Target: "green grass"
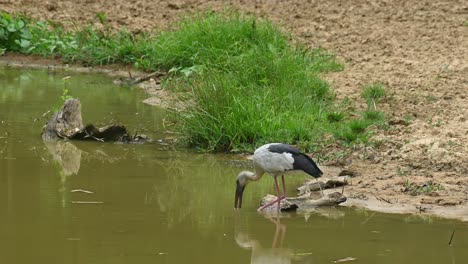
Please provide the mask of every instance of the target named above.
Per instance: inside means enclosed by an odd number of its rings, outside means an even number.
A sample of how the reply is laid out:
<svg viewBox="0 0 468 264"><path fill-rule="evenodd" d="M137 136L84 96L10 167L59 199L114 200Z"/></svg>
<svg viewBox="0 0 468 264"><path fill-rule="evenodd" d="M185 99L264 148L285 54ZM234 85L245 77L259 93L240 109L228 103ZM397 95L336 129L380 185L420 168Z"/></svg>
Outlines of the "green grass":
<svg viewBox="0 0 468 264"><path fill-rule="evenodd" d="M381 99L387 95L387 93L382 83L375 83L371 85L369 85L364 87L362 91L361 96L366 102L368 104L368 108L371 109L375 110L376 109L376 105Z"/></svg>
<svg viewBox="0 0 468 264"><path fill-rule="evenodd" d="M299 45L290 44L290 35L281 31L269 21L250 16L233 12L224 14L204 13L189 17L174 25L172 29L154 34L144 33L135 35L123 30L114 33L106 27L106 17L104 13L97 13L96 22L104 24L104 29L99 30L91 26L79 27L71 31L65 31L60 26L44 22L32 21L24 17L15 17L2 13L4 23L0 25L1 49L9 51L60 58L67 62L77 62L87 65L101 65L113 63L128 64L147 71L161 70L169 73L163 82L164 88L173 92L186 105L182 111L172 111L177 130L183 132L183 140L188 146L210 151L234 151L251 150L261 144L269 142L281 142L299 145L304 150L319 150L337 140L344 143L367 142L369 137L369 126L383 121L384 115L374 107L386 94L382 84L376 84L363 88L362 96L370 108L360 117L346 106L350 101L336 102L328 84L318 75L323 72L342 70L343 66L335 60L334 56L321 49L308 49ZM335 138L322 140L331 134Z"/></svg>
<svg viewBox="0 0 468 264"><path fill-rule="evenodd" d="M362 115L364 119L371 122L371 123L376 122L384 121L385 119L385 115L382 111L374 110L365 110Z"/></svg>

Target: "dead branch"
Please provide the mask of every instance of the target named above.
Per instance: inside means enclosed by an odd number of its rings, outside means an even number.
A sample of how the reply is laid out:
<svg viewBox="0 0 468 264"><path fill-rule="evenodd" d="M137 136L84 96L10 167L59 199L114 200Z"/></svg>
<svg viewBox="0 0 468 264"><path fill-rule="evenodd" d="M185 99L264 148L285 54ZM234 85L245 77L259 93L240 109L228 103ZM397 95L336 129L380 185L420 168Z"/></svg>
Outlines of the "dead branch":
<svg viewBox="0 0 468 264"><path fill-rule="evenodd" d="M148 80L152 78L159 78L165 75L166 73L158 71L157 71L145 76L140 78L136 78L132 81L129 83L132 85L134 85Z"/></svg>

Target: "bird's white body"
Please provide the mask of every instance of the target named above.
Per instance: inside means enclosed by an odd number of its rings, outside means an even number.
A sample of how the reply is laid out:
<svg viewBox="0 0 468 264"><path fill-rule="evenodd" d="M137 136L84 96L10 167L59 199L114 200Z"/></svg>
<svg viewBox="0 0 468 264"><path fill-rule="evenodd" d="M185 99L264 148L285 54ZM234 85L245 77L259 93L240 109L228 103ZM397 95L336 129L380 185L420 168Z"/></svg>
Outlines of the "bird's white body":
<svg viewBox="0 0 468 264"><path fill-rule="evenodd" d="M255 150L253 160L255 169L260 170L269 174L275 177L283 174L287 171L293 170L294 160L291 153L286 152L280 153L275 153L268 150L268 147L272 145L279 144L281 143L271 143L262 146Z"/></svg>

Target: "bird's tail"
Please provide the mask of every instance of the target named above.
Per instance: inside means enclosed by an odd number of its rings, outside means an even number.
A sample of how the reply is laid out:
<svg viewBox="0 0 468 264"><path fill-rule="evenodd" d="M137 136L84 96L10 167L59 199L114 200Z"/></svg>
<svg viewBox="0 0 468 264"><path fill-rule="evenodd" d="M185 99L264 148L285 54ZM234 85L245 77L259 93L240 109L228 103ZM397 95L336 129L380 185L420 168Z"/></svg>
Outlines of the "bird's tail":
<svg viewBox="0 0 468 264"><path fill-rule="evenodd" d="M323 173L314 161L308 156L302 153L298 154L300 155L294 156L295 160L300 161L296 163L298 164L302 164L299 166L302 168L293 168L302 170L315 178L317 178L321 177Z"/></svg>

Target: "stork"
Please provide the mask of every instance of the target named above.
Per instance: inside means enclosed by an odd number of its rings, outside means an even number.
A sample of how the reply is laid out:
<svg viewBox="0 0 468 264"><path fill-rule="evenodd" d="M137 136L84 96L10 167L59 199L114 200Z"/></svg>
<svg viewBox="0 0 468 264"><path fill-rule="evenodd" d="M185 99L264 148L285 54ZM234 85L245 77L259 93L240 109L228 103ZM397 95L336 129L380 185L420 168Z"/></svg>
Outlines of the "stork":
<svg viewBox="0 0 468 264"><path fill-rule="evenodd" d="M235 209L240 209L242 205L242 201L243 193L247 184L252 181L257 181L266 173L270 174L274 179L275 188L277 193L277 199L269 203L258 208L257 211L261 211L265 208L272 205L277 201L277 210L280 211L280 201L286 198L286 190L284 176L287 173L295 171L303 171L316 179L320 177L323 173L318 167L317 165L310 157L303 153L293 146L287 144L277 143L270 143L257 148L254 153L253 162L255 172L245 171L240 172L236 179ZM283 188L283 194L281 195L278 184L277 176L281 176Z"/></svg>

